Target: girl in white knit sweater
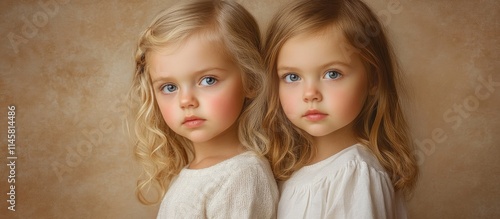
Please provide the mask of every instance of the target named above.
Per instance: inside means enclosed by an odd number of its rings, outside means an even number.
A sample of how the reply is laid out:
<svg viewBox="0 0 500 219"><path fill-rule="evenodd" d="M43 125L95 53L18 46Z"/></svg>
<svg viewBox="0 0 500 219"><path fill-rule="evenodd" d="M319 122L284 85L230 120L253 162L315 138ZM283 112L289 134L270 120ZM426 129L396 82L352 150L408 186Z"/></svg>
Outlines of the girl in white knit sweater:
<svg viewBox="0 0 500 219"><path fill-rule="evenodd" d="M275 218L278 197L277 187L268 162L262 155L268 140L261 132L264 98L264 74L260 52L260 31L254 19L241 5L231 1L197 1L181 3L161 12L141 35L136 52L136 70L133 80L133 93L139 100L134 129L137 139L135 149L136 156L144 168L145 178L138 182L138 197L144 203L161 203L158 218ZM144 193L152 185L159 189L160 198L151 201Z"/></svg>

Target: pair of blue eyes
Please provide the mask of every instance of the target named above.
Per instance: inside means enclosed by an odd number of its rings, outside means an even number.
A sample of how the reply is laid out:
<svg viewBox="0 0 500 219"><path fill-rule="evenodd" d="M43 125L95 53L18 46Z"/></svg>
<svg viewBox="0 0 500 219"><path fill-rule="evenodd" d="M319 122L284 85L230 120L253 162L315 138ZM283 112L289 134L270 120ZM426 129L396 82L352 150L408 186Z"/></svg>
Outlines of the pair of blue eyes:
<svg viewBox="0 0 500 219"><path fill-rule="evenodd" d="M172 84L166 84L162 86L161 85L160 90L164 93L171 93L175 92L178 88L176 85ZM213 77L205 77L200 81L199 85L204 86L211 86L217 82L217 81L218 80Z"/></svg>
<svg viewBox="0 0 500 219"><path fill-rule="evenodd" d="M299 81L301 78L297 74L293 73L289 73L284 76L284 81L289 83ZM332 79L334 80L339 78L343 75L337 71L327 71L324 76L323 78L328 79Z"/></svg>

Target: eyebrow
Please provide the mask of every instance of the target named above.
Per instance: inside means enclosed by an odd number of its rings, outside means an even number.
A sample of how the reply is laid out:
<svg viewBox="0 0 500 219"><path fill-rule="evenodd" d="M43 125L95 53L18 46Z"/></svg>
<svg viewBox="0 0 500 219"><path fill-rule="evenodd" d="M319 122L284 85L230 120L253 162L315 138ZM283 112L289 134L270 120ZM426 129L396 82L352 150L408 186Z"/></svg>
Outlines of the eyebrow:
<svg viewBox="0 0 500 219"><path fill-rule="evenodd" d="M161 82L168 81L170 81L168 80L172 77L157 77L159 78L154 78L156 79L152 80L152 84L154 85Z"/></svg>
<svg viewBox="0 0 500 219"><path fill-rule="evenodd" d="M329 62L320 66L319 68L322 69L324 69L330 66L335 65L343 65L341 66L349 67L350 65L344 62L340 61L333 61ZM278 74L280 72L286 71L287 72L297 72L301 69L295 67L287 66L278 66L277 70Z"/></svg>
<svg viewBox="0 0 500 219"><path fill-rule="evenodd" d="M216 67L211 67L203 69L202 69L191 73L194 75L197 75L212 71L216 70L224 72L227 72L227 69L220 68ZM172 79L173 78L168 76L166 77L161 76L153 79L152 77L152 83L153 85L158 83L161 82L168 81Z"/></svg>
<svg viewBox="0 0 500 219"><path fill-rule="evenodd" d="M281 66L277 68L277 72L284 72L282 71L291 72L295 72L299 69L293 67L285 66Z"/></svg>

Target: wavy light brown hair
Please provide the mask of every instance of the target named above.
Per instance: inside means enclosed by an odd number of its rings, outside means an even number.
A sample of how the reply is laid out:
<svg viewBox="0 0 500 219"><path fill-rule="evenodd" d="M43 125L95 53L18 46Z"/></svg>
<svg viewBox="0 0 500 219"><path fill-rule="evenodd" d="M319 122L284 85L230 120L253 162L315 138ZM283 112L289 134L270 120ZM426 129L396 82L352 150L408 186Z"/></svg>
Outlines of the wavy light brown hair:
<svg viewBox="0 0 500 219"><path fill-rule="evenodd" d="M267 139L261 130L264 111L266 88L264 84L265 76L261 54L261 46L260 33L257 23L251 14L236 2L221 0L203 0L197 1L183 2L161 12L141 35L135 53L136 68L133 78L133 83L130 96L138 106L132 111L135 117L133 131L135 135L135 156L142 165L144 170L144 179L138 180L137 195L140 201L145 204L154 204L161 201L172 180L190 161L193 157L193 150L192 143L187 139L173 132L167 125L162 117L155 98L149 71L149 54L170 45L181 43L188 38L194 35L205 37L221 45L223 51L213 51L228 56L241 68L243 88L246 99L238 121L238 136L241 143L248 149L263 155L266 151ZM149 200L146 196L147 191L152 185L158 189L159 196L153 200Z"/></svg>
<svg viewBox="0 0 500 219"><path fill-rule="evenodd" d="M390 44L378 19L366 4L358 0L300 0L286 6L278 12L272 20L268 29L264 46L265 62L267 66L267 83L270 88L266 115L263 124L266 129L270 139L270 149L267 156L271 163L275 177L279 180L287 180L293 172L307 164L315 154L315 149L311 141L311 136L293 125L286 117L280 105L278 89L277 60L280 51L284 43L291 38L302 33L317 33L340 30L350 45L338 45L347 51L360 56L367 70L368 78L371 87L375 87L376 92L368 97L360 113L353 122L355 133L359 141L370 149L389 173L395 189L409 196L415 184L418 176L418 169L415 158L411 152L412 147L406 120L403 114L400 101L401 86L400 71Z"/></svg>

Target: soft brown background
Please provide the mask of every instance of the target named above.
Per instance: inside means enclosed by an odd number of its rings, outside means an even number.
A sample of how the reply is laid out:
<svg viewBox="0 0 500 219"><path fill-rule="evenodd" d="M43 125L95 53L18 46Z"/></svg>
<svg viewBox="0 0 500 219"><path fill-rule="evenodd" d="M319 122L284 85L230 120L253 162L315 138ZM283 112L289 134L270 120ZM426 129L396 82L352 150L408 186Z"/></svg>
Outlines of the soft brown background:
<svg viewBox="0 0 500 219"><path fill-rule="evenodd" d="M142 206L136 199L134 193L135 183L140 169L133 157L122 127L127 105L125 97L129 87L133 70L133 52L138 35L160 9L167 7L176 1L85 1L24 0L20 1L1 1L0 6L0 92L1 156L0 189L0 218L155 218L158 206ZM415 142L424 142L415 152L420 160L421 176L413 198L408 207L411 218L500 218L500 118L500 85L499 62L500 4L495 0L468 1L401 0L399 6L390 5L388 0L378 0L368 2L375 12L381 15L392 39L412 92L405 107L410 123ZM16 212L7 211L7 157L6 136L7 107L10 103L16 106L17 147L16 184ZM277 7L290 1L240 0L257 18L263 29ZM497 82L492 86L485 88L479 77ZM54 3L46 9L39 3Z"/></svg>

